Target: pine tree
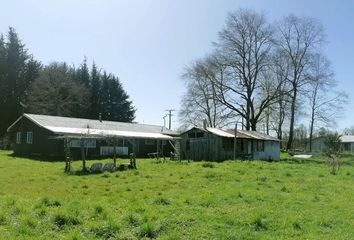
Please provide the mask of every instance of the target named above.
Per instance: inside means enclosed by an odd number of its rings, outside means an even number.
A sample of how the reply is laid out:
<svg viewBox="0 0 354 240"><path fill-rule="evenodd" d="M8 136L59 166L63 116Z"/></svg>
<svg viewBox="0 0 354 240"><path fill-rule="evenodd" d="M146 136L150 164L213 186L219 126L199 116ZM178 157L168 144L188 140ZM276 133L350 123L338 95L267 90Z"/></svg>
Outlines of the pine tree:
<svg viewBox="0 0 354 240"><path fill-rule="evenodd" d="M101 89L100 74L95 63L93 63L91 71L90 82L90 118L95 119L97 119L99 115L100 111L100 93Z"/></svg>
<svg viewBox="0 0 354 240"><path fill-rule="evenodd" d="M70 67L65 63L52 63L41 71L38 79L36 79L32 85L28 100L28 108L31 113L44 114L57 116L78 117L84 117L89 105L87 104L89 99L88 89L84 85L77 82L72 79L74 68Z"/></svg>
<svg viewBox="0 0 354 240"><path fill-rule="evenodd" d="M124 90L118 78L112 75L108 75L105 71L102 78L101 103L101 110L103 119L114 121L128 122L132 122L135 117L135 111L136 111L131 102L128 95Z"/></svg>
<svg viewBox="0 0 354 240"><path fill-rule="evenodd" d="M40 63L34 60L19 38L15 30L10 27L8 32L6 42L2 36L0 42L0 77L1 85L0 89L2 97L1 96L0 111L2 114L2 118L0 122L0 136L6 132L7 127L19 117L25 110L25 105L28 93L28 89L32 81L38 76L38 72L40 68Z"/></svg>
<svg viewBox="0 0 354 240"><path fill-rule="evenodd" d="M82 84L87 88L89 88L90 84L90 75L89 70L87 64L87 58L85 57L83 61L83 62L78 69L77 69L75 78Z"/></svg>

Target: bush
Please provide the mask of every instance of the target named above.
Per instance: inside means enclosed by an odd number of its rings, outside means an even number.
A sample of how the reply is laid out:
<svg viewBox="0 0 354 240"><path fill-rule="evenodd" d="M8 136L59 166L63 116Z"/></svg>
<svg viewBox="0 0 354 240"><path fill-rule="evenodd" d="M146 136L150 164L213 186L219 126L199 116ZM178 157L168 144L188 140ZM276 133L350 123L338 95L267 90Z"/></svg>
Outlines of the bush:
<svg viewBox="0 0 354 240"><path fill-rule="evenodd" d="M264 219L260 216L256 217L251 223L251 225L255 231L267 230L268 228Z"/></svg>
<svg viewBox="0 0 354 240"><path fill-rule="evenodd" d="M104 224L99 226L92 229L91 230L91 231L94 235L100 239L115 239L116 235L119 231L120 229L120 225L116 222L112 220L110 220Z"/></svg>
<svg viewBox="0 0 354 240"><path fill-rule="evenodd" d="M330 169L330 173L334 175L339 171L340 164L341 142L340 137L342 136L337 133L331 133L326 136L324 143L325 147L324 149L324 153L327 158L327 164L329 165Z"/></svg>
<svg viewBox="0 0 354 240"><path fill-rule="evenodd" d="M141 236L139 237L156 238L158 234L160 231L160 226L150 221L148 221L141 225L139 235Z"/></svg>
<svg viewBox="0 0 354 240"><path fill-rule="evenodd" d="M62 228L69 225L78 225L80 224L80 220L76 217L65 214L59 213L55 215L54 216L53 221L54 223L57 227Z"/></svg>
<svg viewBox="0 0 354 240"><path fill-rule="evenodd" d="M51 201L48 197L44 197L43 199L42 197L40 204L41 206L52 207L57 207L61 206L61 203L59 201L55 200Z"/></svg>
<svg viewBox="0 0 354 240"><path fill-rule="evenodd" d="M207 168L214 168L215 167L214 164L207 162L208 163L204 163L203 162L202 167Z"/></svg>
<svg viewBox="0 0 354 240"><path fill-rule="evenodd" d="M155 204L162 205L170 205L171 203L171 201L169 199L161 197L157 198L154 202Z"/></svg>

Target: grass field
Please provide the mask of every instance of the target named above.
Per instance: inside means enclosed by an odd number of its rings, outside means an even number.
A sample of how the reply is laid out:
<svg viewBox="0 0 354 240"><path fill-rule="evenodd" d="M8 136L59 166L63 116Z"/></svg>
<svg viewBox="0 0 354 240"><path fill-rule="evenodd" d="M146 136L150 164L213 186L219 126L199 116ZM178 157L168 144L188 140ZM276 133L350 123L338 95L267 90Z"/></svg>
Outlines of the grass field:
<svg viewBox="0 0 354 240"><path fill-rule="evenodd" d="M328 168L319 157L302 161L283 155L281 162L271 163L256 161L228 161L221 163L207 163L203 162L183 163L169 162L161 163L151 160L137 160L138 170L92 175L68 175L63 173L64 164L60 162L48 162L12 157L9 152L0 151L0 239L137 239L146 238L169 239L340 239L354 239L354 160L348 155L337 175L331 175ZM74 169L79 169L82 162L73 162ZM110 160L100 160L106 162Z"/></svg>

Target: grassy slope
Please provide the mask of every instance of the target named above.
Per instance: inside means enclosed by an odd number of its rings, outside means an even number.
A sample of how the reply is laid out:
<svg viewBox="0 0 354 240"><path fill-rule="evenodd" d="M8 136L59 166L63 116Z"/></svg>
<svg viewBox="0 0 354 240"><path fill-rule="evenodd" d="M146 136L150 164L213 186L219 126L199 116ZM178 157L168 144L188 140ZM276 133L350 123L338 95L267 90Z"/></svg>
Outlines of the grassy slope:
<svg viewBox="0 0 354 240"><path fill-rule="evenodd" d="M64 164L59 162L43 162L8 156L9 152L0 151L0 235L2 239L108 239L115 236L119 239L130 239L154 237L161 239L354 239L354 162L349 157L337 176L330 175L328 167L318 160L302 163L290 158L278 163L229 161L222 163L213 163L211 168L203 163L181 163L170 162L159 164L150 160L137 160L138 170L85 176L67 175L62 172ZM81 162L74 162L74 168L79 170Z"/></svg>

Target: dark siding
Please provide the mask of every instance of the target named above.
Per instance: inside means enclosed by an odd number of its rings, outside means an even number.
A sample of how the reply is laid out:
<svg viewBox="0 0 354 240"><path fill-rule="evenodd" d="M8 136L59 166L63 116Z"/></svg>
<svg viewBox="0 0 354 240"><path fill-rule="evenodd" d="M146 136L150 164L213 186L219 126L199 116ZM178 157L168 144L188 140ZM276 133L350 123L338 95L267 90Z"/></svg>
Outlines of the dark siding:
<svg viewBox="0 0 354 240"><path fill-rule="evenodd" d="M56 136L50 131L37 125L31 121L24 117L11 129L10 135L13 145L12 145L15 155L40 155L63 156L64 154L63 140L52 139L50 138ZM133 143L134 141L136 143L135 152L138 157L147 157L147 154L153 152L157 152L157 141L160 143L160 152L162 151L161 140L152 140L153 144L151 145L145 144L145 139L138 139L130 141L126 139L123 144L123 139L117 146L124 146L128 147L128 153L134 152ZM113 146L113 144L105 141L106 140L96 140L96 148L88 148L88 157L100 156L100 146ZM163 148L163 156L169 156L172 148L166 139L166 143ZM71 148L71 155L75 157L81 157L81 148ZM27 144L27 132L33 132L33 139L32 144ZM21 144L16 144L16 136L17 132L21 132Z"/></svg>
<svg viewBox="0 0 354 240"><path fill-rule="evenodd" d="M13 144L13 149L15 154L22 155L40 154L53 155L63 155L63 142L49 138L54 135L53 133L35 124L31 121L26 118L22 118L12 129L11 133L11 137ZM26 139L27 141L27 132L33 132L33 139L32 144L27 144ZM19 144L16 143L16 136L17 132L21 132L21 143Z"/></svg>

